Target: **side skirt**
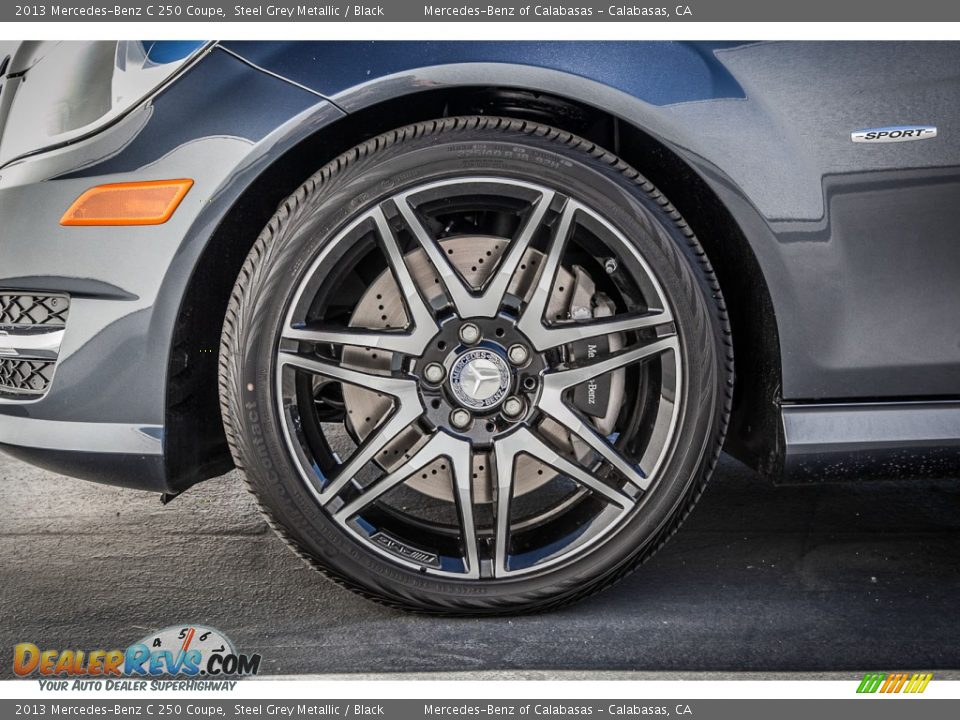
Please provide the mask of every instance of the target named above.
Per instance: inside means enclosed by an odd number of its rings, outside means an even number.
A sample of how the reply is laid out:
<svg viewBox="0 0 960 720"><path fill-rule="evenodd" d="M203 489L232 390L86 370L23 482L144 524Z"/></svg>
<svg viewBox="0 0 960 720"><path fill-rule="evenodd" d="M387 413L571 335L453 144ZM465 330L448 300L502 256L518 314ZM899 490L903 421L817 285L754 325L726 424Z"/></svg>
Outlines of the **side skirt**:
<svg viewBox="0 0 960 720"><path fill-rule="evenodd" d="M800 483L871 479L895 479L960 477L960 401L916 401L892 403L800 404L782 406L782 417L785 451L781 483Z"/></svg>

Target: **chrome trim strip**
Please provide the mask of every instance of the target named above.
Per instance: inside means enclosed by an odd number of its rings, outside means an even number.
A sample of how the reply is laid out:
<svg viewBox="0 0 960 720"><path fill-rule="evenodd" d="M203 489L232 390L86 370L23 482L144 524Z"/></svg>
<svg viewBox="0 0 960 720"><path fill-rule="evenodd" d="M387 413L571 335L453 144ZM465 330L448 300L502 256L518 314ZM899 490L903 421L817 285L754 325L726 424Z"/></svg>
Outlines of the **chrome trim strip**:
<svg viewBox="0 0 960 720"><path fill-rule="evenodd" d="M893 403L786 405L782 407L782 419L787 455L797 456L885 449L902 449L933 446L946 447L960 447L960 402L925 402Z"/></svg>
<svg viewBox="0 0 960 720"><path fill-rule="evenodd" d="M23 326L0 326L0 357L12 357L20 359L29 359L56 360L58 355L65 331L64 327Z"/></svg>

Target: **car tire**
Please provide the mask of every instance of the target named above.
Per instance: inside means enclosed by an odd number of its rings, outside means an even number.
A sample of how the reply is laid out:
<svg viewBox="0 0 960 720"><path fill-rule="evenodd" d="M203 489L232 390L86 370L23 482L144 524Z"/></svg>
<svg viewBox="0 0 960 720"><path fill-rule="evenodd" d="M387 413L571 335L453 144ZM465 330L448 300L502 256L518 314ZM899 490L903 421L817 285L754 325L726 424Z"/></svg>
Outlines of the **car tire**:
<svg viewBox="0 0 960 720"><path fill-rule="evenodd" d="M704 251L676 208L631 166L599 146L562 130L526 121L494 117L454 117L402 127L366 141L328 163L284 201L255 242L237 280L223 327L219 378L223 420L232 455L273 530L304 560L342 585L380 603L425 613L481 615L538 611L576 601L618 581L652 555L675 532L700 495L717 461L729 416L733 383L732 340L721 291ZM524 287L516 275L501 296L498 314L470 319L499 272L472 286L466 278L479 267L453 266L454 250L493 248L496 236L506 238L498 268L504 268L538 206L544 227L533 227L524 259L539 258L543 269ZM408 405L425 408L403 432L417 435L398 465L377 459L342 481L341 443L360 454ZM394 288L405 329L355 326L360 306L369 309L374 285ZM371 380L357 389L354 354L376 357L376 348L351 345L351 331L385 339L390 368L364 371ZM544 286L541 308L564 302L562 278L574 278L590 302L572 301L556 321L529 310ZM601 380L608 395L616 380L620 397L606 400L612 425L585 410L581 388ZM575 385L563 385L590 373L590 342L592 326L617 329L600 336L606 367L641 358ZM358 421L353 407L382 407L383 395L363 400L380 387L409 395L391 397L392 415ZM501 319L507 336L522 338L530 381L498 341ZM451 490L427 477L426 468L443 466ZM478 457L488 457L484 487L477 482ZM434 333L429 346L414 342L422 326ZM448 265L430 255L429 243L447 251ZM472 344L471 322L480 328L485 349ZM445 379L436 386L424 379L430 366ZM379 482L391 489L364 505ZM636 328L642 316L669 321ZM422 480L399 479L411 467ZM490 411L481 403L513 401ZM449 354L426 362L442 345ZM382 454L401 441L392 435ZM392 308L379 302L384 322ZM455 424L469 415L469 431Z"/></svg>

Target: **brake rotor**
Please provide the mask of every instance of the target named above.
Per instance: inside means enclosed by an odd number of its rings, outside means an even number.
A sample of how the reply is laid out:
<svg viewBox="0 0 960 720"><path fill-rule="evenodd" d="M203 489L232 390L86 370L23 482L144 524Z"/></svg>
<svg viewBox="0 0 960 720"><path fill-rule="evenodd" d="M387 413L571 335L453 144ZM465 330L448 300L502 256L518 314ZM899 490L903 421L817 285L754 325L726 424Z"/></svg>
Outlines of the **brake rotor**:
<svg viewBox="0 0 960 720"><path fill-rule="evenodd" d="M357 305L348 325L370 329L403 328L409 324L404 301L392 272L386 268L369 286ZM480 289L495 269L508 241L496 236L459 236L440 240L439 244L466 283ZM389 397L357 386L343 384L343 397L347 425L360 443L367 438L391 411L392 402ZM572 271L560 267L547 308L548 319L566 319L591 306L594 285L579 267ZM448 463L438 459L408 479L406 485L438 500L453 501L453 485ZM405 261L412 278L429 303L443 295L441 284L430 261L421 248L406 254ZM386 446L376 457L376 462L385 472L390 472L408 459L426 438L422 432L411 428ZM528 456L519 456L516 463L513 495L518 496L531 492L551 480L557 474L547 466ZM525 299L534 290L544 255L537 250L527 249L509 287L509 293ZM343 351L342 363L355 369L389 371L393 355L380 349L350 347ZM473 462L474 502L492 503L493 495L490 456L488 452L475 452ZM538 428L561 450L572 453L577 449L571 443L569 433L558 424L548 419Z"/></svg>

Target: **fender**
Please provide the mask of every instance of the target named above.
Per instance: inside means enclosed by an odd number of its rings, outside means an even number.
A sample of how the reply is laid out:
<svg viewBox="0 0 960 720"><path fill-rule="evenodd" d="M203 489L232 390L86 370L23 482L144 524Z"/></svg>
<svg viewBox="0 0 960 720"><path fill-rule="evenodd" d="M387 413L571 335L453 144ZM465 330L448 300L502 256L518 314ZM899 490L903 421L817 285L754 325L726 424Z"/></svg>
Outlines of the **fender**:
<svg viewBox="0 0 960 720"><path fill-rule="evenodd" d="M606 111L657 140L684 161L719 198L747 240L769 288L779 336L783 399L794 402L877 396L864 388L880 387L891 395L919 395L957 369L953 356L927 358L937 372L927 373L915 362L907 373L885 346L898 341L889 333L872 335L873 348L834 333L832 312L809 313L810 303L837 305L837 287L830 279L829 268L848 243L863 243L847 212L839 223L830 216L831 203L871 197L879 186L889 188L907 171L911 183L896 191L909 206L925 205L925 186L936 185L938 197L955 189L956 142L945 155L933 142L914 160L928 169L905 171L902 160L887 154L861 155L863 147L850 143L850 128L840 123L822 130L830 141L812 151L809 138L797 127L796 108L771 92L771 83L747 93L743 86L762 81L765 65L772 64L790 80L788 64L810 64L817 53L851 51L840 44L826 50L815 44L765 44L705 46L654 44L663 56L657 61L647 43L613 45L612 52L631 73L617 72L616 62L589 62L582 43L511 43L496 46L526 63L507 62L484 43L319 44L227 43L220 48L254 67L314 95L316 103L255 144L236 175L215 194L213 206L197 222L184 244L205 243L216 223L266 167L301 142L321 132L337 119L429 90L495 87L546 93ZM886 252L895 254L890 239L875 231L869 237L874 250L879 237ZM483 61L438 63L456 57L452 47ZM946 105L929 116L936 123L950 107ZM865 352L884 358L887 364L878 366ZM625 48L637 50L639 59L621 55ZM872 297L842 298L861 305ZM871 45L871 53L883 55L883 45ZM813 87L806 101L818 97Z"/></svg>
<svg viewBox="0 0 960 720"><path fill-rule="evenodd" d="M744 115L745 91L721 61L724 53L751 46L733 43L603 43L601 54L596 43L297 43L293 44L229 42L221 46L256 67L321 94L349 116L385 102L431 90L495 87L553 95L609 113L658 141L686 163L718 197L745 236L764 278L784 275L783 260L776 236L744 180L773 198L804 193L809 215L819 221L824 215L819 175L804 171L804 152L788 143L764 146L765 163L762 174L736 157L747 154L746 147L717 143L724 123L738 127L739 136L755 144L755 138L778 135L777 120L765 113L750 112L750 125L726 117L731 112ZM772 303L775 316L794 304L791 298L773 294ZM304 139L317 130L317 125L308 120L299 136ZM743 169L739 177L730 177L726 168ZM484 61L440 63L468 57ZM706 121L719 128L704 132Z"/></svg>
<svg viewBox="0 0 960 720"><path fill-rule="evenodd" d="M228 43L225 47L255 64L323 95L349 114L386 100L444 87L506 87L549 93L602 109L644 131L682 158L720 198L746 237L764 275L779 324L783 398L791 403L934 397L958 381L955 340L948 332L931 340L914 324L890 324L905 309L925 313L930 324L953 327L952 309L960 300L953 277L960 258L954 238L960 207L946 199L960 192L960 139L943 132L924 143L851 143L851 132L889 118L891 105L914 108L931 127L948 128L960 112L960 92L929 95L910 78L918 62L931 71L930 82L958 85L950 69L960 63L960 47L948 44L919 48L889 71L817 82L823 67L886 67L894 45L887 43L481 43ZM905 274L898 283L875 282L876 270L895 267ZM904 243L918 220L923 222L923 243ZM923 301L909 288L926 287L929 294ZM837 267L848 268L843 283L836 278Z"/></svg>
<svg viewBox="0 0 960 720"><path fill-rule="evenodd" d="M252 147L234 175L215 192L212 202L188 233L178 260L190 264L171 270L168 276L176 280L171 292L178 299L183 293L179 280L185 272L194 274L206 248L216 228L232 210L258 193L251 189L269 168L293 149L309 141L309 148L324 153L324 137L336 138L342 132L330 127L346 116L366 113L367 121L377 116L379 105L413 94L422 92L424 88L461 90L479 85L484 78L489 78L491 68L483 64L457 64L448 66L432 66L403 77L387 76L350 88L332 98L317 98L314 105L291 119ZM566 98L583 106L620 110L619 116L669 148L690 165L703 164L674 140L651 130L654 125L668 130L670 125L659 118L657 106L639 100L603 84L555 70L501 64L495 69L517 76L516 89ZM725 203L739 208L755 229L754 237L769 235L764 223L717 168L706 166L700 171L702 179L708 177L716 195L731 195ZM771 348L763 368L769 368L770 379L757 383L758 373L752 373L757 389L745 392L774 396L779 385L779 343L773 328L767 337ZM761 276L754 257L748 261L744 258L744 265L735 267L734 272L755 277ZM753 427L768 426L774 443L778 434L774 417L767 418L761 423L754 416ZM741 240L739 252L751 254L749 247ZM747 302L756 305L756 292L749 292ZM430 72L430 82L421 82L421 72ZM160 330L165 333L174 331L171 323ZM181 416L173 426L190 421ZM773 313L769 308L764 316L773 319ZM767 288L757 291L768 297ZM316 169L312 165L303 176ZM191 293L196 283L190 279ZM759 401L772 408L772 402ZM765 457L772 451L758 453ZM390 127L379 127L378 132Z"/></svg>

